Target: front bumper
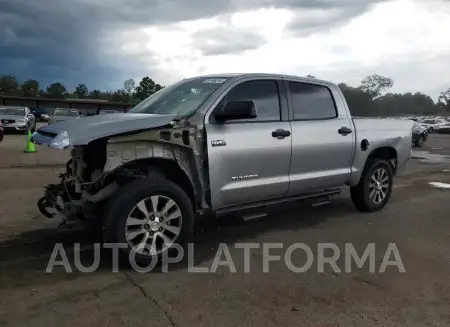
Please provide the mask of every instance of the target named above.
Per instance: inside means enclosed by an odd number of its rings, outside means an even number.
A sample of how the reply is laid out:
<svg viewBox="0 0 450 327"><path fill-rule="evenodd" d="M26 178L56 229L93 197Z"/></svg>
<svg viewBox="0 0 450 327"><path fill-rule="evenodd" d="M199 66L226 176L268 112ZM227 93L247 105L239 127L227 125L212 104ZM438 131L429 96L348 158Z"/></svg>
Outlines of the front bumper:
<svg viewBox="0 0 450 327"><path fill-rule="evenodd" d="M3 127L5 131L22 131L27 130L28 126L27 127L27 123L17 122L18 123L4 124L3 123Z"/></svg>

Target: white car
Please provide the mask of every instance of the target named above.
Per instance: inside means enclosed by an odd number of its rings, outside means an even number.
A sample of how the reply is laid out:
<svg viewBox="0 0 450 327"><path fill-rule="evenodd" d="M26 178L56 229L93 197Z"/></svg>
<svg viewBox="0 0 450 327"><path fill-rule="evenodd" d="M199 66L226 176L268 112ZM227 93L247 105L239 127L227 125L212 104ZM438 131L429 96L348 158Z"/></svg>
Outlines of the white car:
<svg viewBox="0 0 450 327"><path fill-rule="evenodd" d="M420 125L426 128L427 128L429 133L433 133L437 131L439 128L439 127L444 125L448 123L446 120L442 119L426 119L421 122L420 121Z"/></svg>
<svg viewBox="0 0 450 327"><path fill-rule="evenodd" d="M70 119L76 119L80 118L80 115L77 109L61 108L56 108L52 116L48 121L48 125L50 125L54 123L59 122Z"/></svg>

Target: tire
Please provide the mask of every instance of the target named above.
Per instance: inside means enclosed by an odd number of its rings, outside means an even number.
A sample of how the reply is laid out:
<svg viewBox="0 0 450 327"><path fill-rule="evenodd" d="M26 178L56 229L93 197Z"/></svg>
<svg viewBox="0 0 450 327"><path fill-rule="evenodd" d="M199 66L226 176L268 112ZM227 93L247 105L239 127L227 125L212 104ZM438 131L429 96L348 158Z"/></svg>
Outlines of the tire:
<svg viewBox="0 0 450 327"><path fill-rule="evenodd" d="M431 126L428 130L429 133L434 133L435 131L436 130L432 127Z"/></svg>
<svg viewBox="0 0 450 327"><path fill-rule="evenodd" d="M392 192L393 182L393 172L391 164L387 160L376 158L369 158L362 173L359 183L350 189L351 196L353 203L358 210L364 212L374 212L383 209L389 201ZM385 175L387 178L387 186L384 188L385 183L383 182L372 188L375 183L371 183L371 180L376 179L380 179L384 181ZM379 171L384 172L383 178L378 178L376 175ZM383 194L384 192L385 196L381 201L375 194ZM378 186L380 186L382 192L378 191ZM371 195L376 197L371 197Z"/></svg>
<svg viewBox="0 0 450 327"><path fill-rule="evenodd" d="M423 136L420 136L416 143L414 144L418 147L423 147L425 141Z"/></svg>
<svg viewBox="0 0 450 327"><path fill-rule="evenodd" d="M163 177L156 176L152 176L144 179L138 179L123 186L117 194L111 197L108 203L106 212L103 221L103 240L108 243L123 243L128 247L119 249L119 257L123 263L127 262L131 255L138 264L146 265L150 264L155 260L160 261L164 251L171 251L171 245L159 253L156 251L152 253L145 251L139 251L139 242L148 237L147 243L159 238L162 241L161 234L168 235L173 238L175 234L165 229L158 229L169 224L180 222L176 227L180 229L178 235L172 242L182 246L186 245L192 237L195 214L191 200L179 186ZM154 197L159 197L160 205L163 206L168 203L168 199L172 200L176 207L172 207L166 214L161 217L153 216L152 204ZM177 207L181 214L179 220L176 218L169 220L166 224L157 222L158 218L164 217L168 218L170 212L174 213ZM148 221L137 206L140 203L140 208L145 200L149 215ZM135 219L128 220L131 214L140 221L136 226ZM133 238L132 234L142 233ZM138 249L133 249L133 245L138 246ZM168 227L173 230L175 225ZM127 227L130 221L134 223ZM147 222L143 225L142 220ZM160 213L162 211L158 205Z"/></svg>

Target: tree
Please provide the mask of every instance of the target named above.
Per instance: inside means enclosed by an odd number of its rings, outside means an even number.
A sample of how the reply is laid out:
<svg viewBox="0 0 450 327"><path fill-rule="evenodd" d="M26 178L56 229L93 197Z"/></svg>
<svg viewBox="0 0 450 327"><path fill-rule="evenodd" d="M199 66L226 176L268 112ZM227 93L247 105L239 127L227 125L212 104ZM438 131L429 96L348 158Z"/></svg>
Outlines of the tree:
<svg viewBox="0 0 450 327"><path fill-rule="evenodd" d="M343 83L338 85L344 95L345 98L350 111L353 116L376 116L377 114L375 109L375 105L371 98L369 94L365 92L360 89L349 86Z"/></svg>
<svg viewBox="0 0 450 327"><path fill-rule="evenodd" d="M443 104L445 106L446 110L450 112L450 88L446 91L441 93L439 97L438 102Z"/></svg>
<svg viewBox="0 0 450 327"><path fill-rule="evenodd" d="M103 97L103 93L99 90L96 89L89 92L89 98L98 99L102 99Z"/></svg>
<svg viewBox="0 0 450 327"><path fill-rule="evenodd" d="M134 93L129 93L127 90L123 89L119 89L112 93L112 97L113 101L117 102L121 102L128 103L132 100L133 94Z"/></svg>
<svg viewBox="0 0 450 327"><path fill-rule="evenodd" d="M7 75L5 76L0 77L0 95L19 95L20 91L19 88L19 84L16 78L12 76Z"/></svg>
<svg viewBox="0 0 450 327"><path fill-rule="evenodd" d="M438 110L433 100L428 96L419 92L414 93L416 94L409 93L401 94L397 94L389 93L384 95L380 97L375 100L376 108L378 115L391 115L412 114L417 115L436 114Z"/></svg>
<svg viewBox="0 0 450 327"><path fill-rule="evenodd" d="M142 101L146 98L163 88L161 85L157 84L151 79L148 77L144 77L140 82L138 86L135 89L134 97L139 100Z"/></svg>
<svg viewBox="0 0 450 327"><path fill-rule="evenodd" d="M38 81L36 80L28 79L30 80L25 81L21 86L22 95L26 97L35 97L39 95L40 86Z"/></svg>
<svg viewBox="0 0 450 327"><path fill-rule="evenodd" d="M77 97L81 99L82 98L86 98L88 96L89 92L88 87L84 84L79 84L75 89L74 93Z"/></svg>
<svg viewBox="0 0 450 327"><path fill-rule="evenodd" d="M394 83L392 79L388 77L384 77L376 74L367 77L361 81L361 86L360 84L359 89L369 94L370 98L373 100L382 95L384 91L392 87Z"/></svg>
<svg viewBox="0 0 450 327"><path fill-rule="evenodd" d="M131 97L134 92L136 85L135 87L135 83L134 79L130 78L124 82L124 86L123 88L126 93Z"/></svg>
<svg viewBox="0 0 450 327"><path fill-rule="evenodd" d="M46 89L46 93L47 97L52 98L65 98L68 94L66 89L61 83L57 82L49 85Z"/></svg>

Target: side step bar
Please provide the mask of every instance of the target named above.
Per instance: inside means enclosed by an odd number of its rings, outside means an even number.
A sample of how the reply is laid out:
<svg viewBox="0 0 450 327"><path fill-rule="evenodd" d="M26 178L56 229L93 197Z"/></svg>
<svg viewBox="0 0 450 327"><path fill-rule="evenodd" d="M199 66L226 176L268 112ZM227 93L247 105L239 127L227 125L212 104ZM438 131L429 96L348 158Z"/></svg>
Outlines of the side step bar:
<svg viewBox="0 0 450 327"><path fill-rule="evenodd" d="M337 195L341 193L342 188L337 188L339 189L328 190L324 192L316 193L311 193L283 198L275 199L253 203L249 203L240 205L235 205L227 207L217 210L217 214L219 215L253 209L255 209L254 213L258 213L260 216L264 211L263 207L289 202L301 200L317 200L313 204L313 206L318 206L330 203L331 197ZM253 216L253 214L249 214L247 215L241 215L244 216Z"/></svg>
<svg viewBox="0 0 450 327"><path fill-rule="evenodd" d="M253 212L255 213L250 213L244 214L240 213L241 218L245 221L255 220L258 219L263 218L269 215L265 212Z"/></svg>

